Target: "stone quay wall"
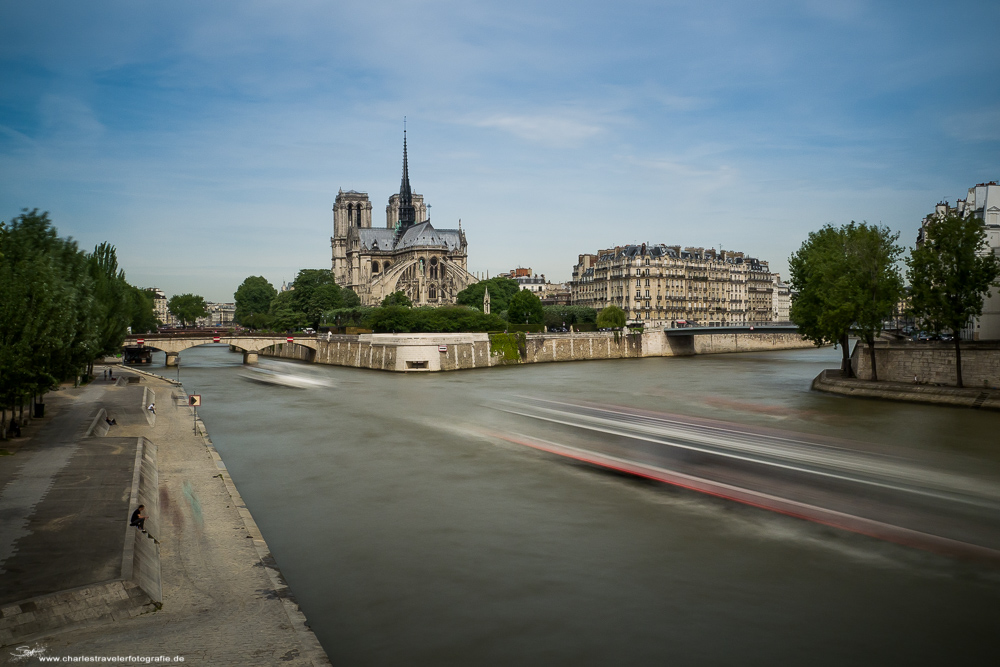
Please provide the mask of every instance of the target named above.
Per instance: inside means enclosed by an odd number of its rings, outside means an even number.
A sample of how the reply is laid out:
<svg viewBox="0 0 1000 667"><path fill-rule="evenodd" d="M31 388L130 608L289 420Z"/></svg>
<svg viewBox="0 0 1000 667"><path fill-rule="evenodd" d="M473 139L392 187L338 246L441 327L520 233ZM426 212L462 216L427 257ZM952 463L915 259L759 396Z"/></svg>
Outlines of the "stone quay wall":
<svg viewBox="0 0 1000 667"><path fill-rule="evenodd" d="M340 335L318 340L318 348L314 350L292 343L280 344L262 351L261 355L323 364L392 371L447 371L529 363L675 356L806 348L814 345L797 334L710 334L668 337L663 330L652 330L637 334L618 334L607 332L525 334L516 359L504 356L494 349L488 333L380 334Z"/></svg>
<svg viewBox="0 0 1000 667"><path fill-rule="evenodd" d="M876 341L875 354L879 381L901 382L915 384L956 386L956 359L954 343L936 342L900 342ZM1000 341L972 342L963 341L961 345L963 384L968 388L1000 389ZM851 362L857 377L864 380L872 380L871 359L867 346L859 341L852 351Z"/></svg>

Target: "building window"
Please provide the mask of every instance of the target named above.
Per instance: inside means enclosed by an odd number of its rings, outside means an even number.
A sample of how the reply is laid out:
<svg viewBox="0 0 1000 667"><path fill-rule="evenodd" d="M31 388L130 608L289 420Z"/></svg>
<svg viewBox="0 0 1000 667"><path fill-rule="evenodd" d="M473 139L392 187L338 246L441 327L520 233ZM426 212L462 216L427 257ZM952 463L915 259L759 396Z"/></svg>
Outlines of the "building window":
<svg viewBox="0 0 1000 667"><path fill-rule="evenodd" d="M372 272L373 274L377 274L379 272L380 268L379 264L377 261L372 263Z"/></svg>
<svg viewBox="0 0 1000 667"><path fill-rule="evenodd" d="M431 285L429 288L429 299L434 300L436 300L437 296L437 291L435 286ZM436 271L436 267L435 269L432 269L432 271Z"/></svg>

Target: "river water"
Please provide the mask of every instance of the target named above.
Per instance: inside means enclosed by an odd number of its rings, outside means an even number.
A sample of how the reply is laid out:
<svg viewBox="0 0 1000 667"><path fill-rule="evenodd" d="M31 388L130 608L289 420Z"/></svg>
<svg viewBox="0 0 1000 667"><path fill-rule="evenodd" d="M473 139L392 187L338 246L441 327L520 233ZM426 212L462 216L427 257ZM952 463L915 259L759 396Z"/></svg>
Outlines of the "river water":
<svg viewBox="0 0 1000 667"><path fill-rule="evenodd" d="M509 401L585 401L856 441L989 485L1000 485L1000 417L996 413L845 398L809 391L809 382L821 370L839 365L839 352L830 349L554 364L408 375L294 363L298 370L330 383L326 388L295 389L246 381L240 357L221 345L185 350L179 377L188 392L203 395L200 415L317 636L336 665L602 665L635 664L715 665L978 664L994 662L1000 629L1000 569L896 545L662 484L610 472L515 444L507 435L573 439L574 429L550 427L497 408ZM293 363L261 360L264 367L289 368ZM151 369L175 378L174 369Z"/></svg>

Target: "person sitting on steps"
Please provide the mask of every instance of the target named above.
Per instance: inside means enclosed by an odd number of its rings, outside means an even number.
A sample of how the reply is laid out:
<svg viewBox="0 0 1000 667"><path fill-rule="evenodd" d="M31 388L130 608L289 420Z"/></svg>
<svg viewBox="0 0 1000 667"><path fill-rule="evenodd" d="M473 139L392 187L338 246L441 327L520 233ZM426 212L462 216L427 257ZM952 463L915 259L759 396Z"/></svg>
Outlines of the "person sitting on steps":
<svg viewBox="0 0 1000 667"><path fill-rule="evenodd" d="M149 517L143 513L144 505L140 504L131 515L130 526L136 526L141 532L146 533L144 526L144 520Z"/></svg>

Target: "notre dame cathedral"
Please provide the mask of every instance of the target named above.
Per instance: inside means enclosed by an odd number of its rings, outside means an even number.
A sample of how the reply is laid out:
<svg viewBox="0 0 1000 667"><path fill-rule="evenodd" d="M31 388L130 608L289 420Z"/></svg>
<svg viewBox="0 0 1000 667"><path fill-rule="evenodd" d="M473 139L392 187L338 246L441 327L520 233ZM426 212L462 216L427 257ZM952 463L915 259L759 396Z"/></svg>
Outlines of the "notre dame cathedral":
<svg viewBox="0 0 1000 667"><path fill-rule="evenodd" d="M478 280L467 271L467 242L459 220L459 229L435 229L428 218L423 196L412 192L408 176L406 136L404 131L402 180L399 193L391 196L386 209L386 228L372 228L372 205L366 193L340 190L333 206L334 234L332 238L332 269L337 285L355 290L364 305L378 306L384 297L396 291L403 291L415 305L439 305L455 303L457 293Z"/></svg>

